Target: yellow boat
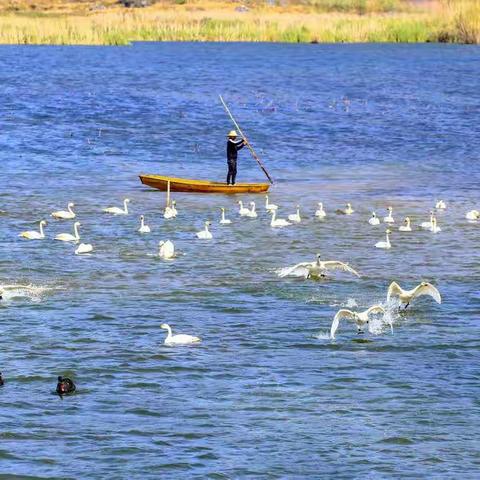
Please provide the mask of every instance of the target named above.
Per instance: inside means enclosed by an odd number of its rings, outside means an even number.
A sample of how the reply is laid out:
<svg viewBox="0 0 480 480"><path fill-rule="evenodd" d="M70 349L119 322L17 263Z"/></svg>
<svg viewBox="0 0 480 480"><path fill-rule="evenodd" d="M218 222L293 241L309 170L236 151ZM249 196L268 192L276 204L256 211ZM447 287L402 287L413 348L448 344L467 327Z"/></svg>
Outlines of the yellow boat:
<svg viewBox="0 0 480 480"><path fill-rule="evenodd" d="M238 183L232 186L227 185L226 183L170 177L166 176L145 174L138 176L143 184L162 191L167 191L168 187L168 183L170 183L170 191L175 192L217 193L229 194L248 193L260 193L267 192L270 185L266 183Z"/></svg>

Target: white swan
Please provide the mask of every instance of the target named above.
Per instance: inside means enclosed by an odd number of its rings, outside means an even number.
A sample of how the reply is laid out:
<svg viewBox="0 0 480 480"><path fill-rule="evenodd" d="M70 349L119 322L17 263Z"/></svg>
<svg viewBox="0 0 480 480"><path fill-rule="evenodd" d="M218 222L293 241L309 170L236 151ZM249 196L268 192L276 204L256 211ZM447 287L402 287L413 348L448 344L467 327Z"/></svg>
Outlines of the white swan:
<svg viewBox="0 0 480 480"><path fill-rule="evenodd" d="M238 212L240 216L247 216L250 212L251 211L247 208L243 206L243 202L242 201L238 201L239 207L239 212Z"/></svg>
<svg viewBox="0 0 480 480"><path fill-rule="evenodd" d="M225 215L225 208L223 207L221 207L222 215L221 214L221 219L219 223L223 225L231 224L232 223L231 220L226 218Z"/></svg>
<svg viewBox="0 0 480 480"><path fill-rule="evenodd" d="M393 209L390 205L387 209L388 213L388 215L383 219L384 223L394 223L394 219L392 215L393 211Z"/></svg>
<svg viewBox="0 0 480 480"><path fill-rule="evenodd" d="M93 251L93 246L90 244L80 243L80 244L75 251L76 256L77 255L80 255L89 253Z"/></svg>
<svg viewBox="0 0 480 480"><path fill-rule="evenodd" d="M141 224L139 229L138 230L139 233L150 233L151 231L150 227L144 223L144 215L142 215L141 214L140 219Z"/></svg>
<svg viewBox="0 0 480 480"><path fill-rule="evenodd" d="M268 213L271 213L272 217L271 222L270 224L272 228L279 228L291 225L292 224L284 219L277 219L276 216L276 210L272 210Z"/></svg>
<svg viewBox="0 0 480 480"><path fill-rule="evenodd" d="M432 228L434 213L432 210L430 213L430 220L427 222L422 222L420 225L421 228L429 230Z"/></svg>
<svg viewBox="0 0 480 480"><path fill-rule="evenodd" d="M167 336L164 342L165 345L184 345L201 342L201 340L199 337L183 334L172 335L172 329L168 324L164 323L160 325L162 329L166 329L168 332Z"/></svg>
<svg viewBox="0 0 480 480"><path fill-rule="evenodd" d="M43 227L48 223L44 220L43 220L39 222L39 231L25 231L20 233L19 236L30 240L38 240L46 238L44 232Z"/></svg>
<svg viewBox="0 0 480 480"><path fill-rule="evenodd" d="M447 207L446 203L442 200L440 200L436 202L435 208L440 210L441 209L446 209Z"/></svg>
<svg viewBox="0 0 480 480"><path fill-rule="evenodd" d="M73 226L74 226L74 235L69 234L65 233L59 234L55 236L55 240L57 240L67 242L78 242L80 239L78 228L81 224L80 222L75 222Z"/></svg>
<svg viewBox="0 0 480 480"><path fill-rule="evenodd" d="M480 211L478 210L472 210L468 212L467 212L465 216L466 219L469 220L476 220L480 219Z"/></svg>
<svg viewBox="0 0 480 480"><path fill-rule="evenodd" d="M297 213L288 215L288 220L291 222L297 223L301 222L300 210L300 206L298 204L296 207L296 212Z"/></svg>
<svg viewBox="0 0 480 480"><path fill-rule="evenodd" d="M318 202L318 208L315 213L315 216L319 218L325 218L326 216L326 212L324 211L323 204L322 202Z"/></svg>
<svg viewBox="0 0 480 480"><path fill-rule="evenodd" d="M392 297L396 296L400 298L401 303L406 304L405 308L407 308L412 300L420 296L427 295L432 297L437 303L441 304L441 297L438 289L429 283L423 282L413 289L411 290L403 290L395 281L390 284L388 289L387 296L387 303Z"/></svg>
<svg viewBox="0 0 480 480"><path fill-rule="evenodd" d="M386 240L377 242L375 245L376 248L385 249L390 249L391 247L391 245L389 237L390 233L391 233L390 230L386 230Z"/></svg>
<svg viewBox="0 0 480 480"><path fill-rule="evenodd" d="M412 231L410 218L408 217L407 216L404 220L404 225L400 226L398 229L399 231L406 232L410 232Z"/></svg>
<svg viewBox="0 0 480 480"><path fill-rule="evenodd" d="M342 318L346 318L354 321L357 327L357 330L359 334L363 333L364 326L369 323L369 316L372 314L376 314L380 313L385 314L385 309L380 305L375 305L362 312L353 311L346 309L342 309L338 311L333 320L330 332L330 336L333 340L335 338L335 334L339 326L339 323Z"/></svg>
<svg viewBox="0 0 480 480"><path fill-rule="evenodd" d="M436 217L434 216L432 220L432 227L431 225L430 231L434 233L438 233L441 232L441 228L438 226Z"/></svg>
<svg viewBox="0 0 480 480"><path fill-rule="evenodd" d="M255 202L251 201L253 202L250 202L250 207L251 207L248 214L244 215L250 218L257 218L258 215L257 214L256 209Z"/></svg>
<svg viewBox="0 0 480 480"><path fill-rule="evenodd" d="M211 222L207 221L206 221L204 225L205 225L204 229L199 232L196 233L198 239L212 239L213 237L212 233L210 232L208 228L211 224Z"/></svg>
<svg viewBox="0 0 480 480"><path fill-rule="evenodd" d="M279 209L278 208L278 206L274 204L269 203L269 196L267 195L264 197L266 198L265 209L270 212L270 211Z"/></svg>
<svg viewBox="0 0 480 480"><path fill-rule="evenodd" d="M167 241L160 241L159 244L159 257L160 257L164 259L172 259L175 255L175 250L173 242L169 240L165 240Z"/></svg>
<svg viewBox="0 0 480 480"><path fill-rule="evenodd" d="M314 278L326 277L327 270L341 270L355 275L360 278L360 274L347 264L339 261L320 261L321 255L317 254L316 260L312 262L302 262L290 267L284 268L279 271L278 276L282 278L288 276L303 276L305 279Z"/></svg>
<svg viewBox="0 0 480 480"><path fill-rule="evenodd" d="M353 209L351 204L349 203L347 203L345 208L343 209L337 209L336 214L350 215L354 213L354 209Z"/></svg>
<svg viewBox="0 0 480 480"><path fill-rule="evenodd" d="M375 212L373 210L372 215L368 222L369 222L370 225L379 225L380 223L380 221L378 217L377 217Z"/></svg>
<svg viewBox="0 0 480 480"><path fill-rule="evenodd" d="M124 208L122 209L118 207L109 207L103 210L106 214L107 213L115 215L128 215L128 203L131 201L127 198L125 198L123 204L124 204Z"/></svg>
<svg viewBox="0 0 480 480"><path fill-rule="evenodd" d="M52 211L51 216L57 219L72 219L76 217L76 215L73 211L72 208L75 204L70 202L67 206L67 211L59 211L53 212Z"/></svg>
<svg viewBox="0 0 480 480"><path fill-rule="evenodd" d="M170 206L166 206L164 212L163 217L166 219L170 219L175 218L176 214L175 215L175 210Z"/></svg>

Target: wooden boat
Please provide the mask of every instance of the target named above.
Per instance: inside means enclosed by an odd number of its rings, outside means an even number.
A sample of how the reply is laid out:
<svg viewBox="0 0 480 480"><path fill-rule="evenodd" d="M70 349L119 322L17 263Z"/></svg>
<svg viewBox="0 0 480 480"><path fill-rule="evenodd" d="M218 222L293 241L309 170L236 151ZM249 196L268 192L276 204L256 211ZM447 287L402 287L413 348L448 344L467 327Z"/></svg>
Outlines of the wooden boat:
<svg viewBox="0 0 480 480"><path fill-rule="evenodd" d="M266 183L238 183L230 187L225 183L200 180L187 179L156 175L140 175L139 178L143 184L162 191L167 191L168 187L168 182L170 182L170 191L175 192L213 193L233 194L244 193L260 193L267 192L270 185Z"/></svg>

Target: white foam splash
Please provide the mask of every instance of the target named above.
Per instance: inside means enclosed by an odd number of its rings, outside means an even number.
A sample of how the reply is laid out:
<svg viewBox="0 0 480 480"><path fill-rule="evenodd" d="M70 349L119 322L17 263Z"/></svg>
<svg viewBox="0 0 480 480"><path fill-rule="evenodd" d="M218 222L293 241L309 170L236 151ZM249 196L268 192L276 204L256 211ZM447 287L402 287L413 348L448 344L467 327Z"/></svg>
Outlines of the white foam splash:
<svg viewBox="0 0 480 480"><path fill-rule="evenodd" d="M329 330L326 332L320 332L316 335L313 336L313 338L320 340L329 340L331 339Z"/></svg>
<svg viewBox="0 0 480 480"><path fill-rule="evenodd" d="M1 302L5 302L7 303L17 298L26 298L33 302L38 302L42 301L44 294L50 291L57 289L59 287L51 287L47 286L30 284L26 285L22 284L10 284L4 286L0 285L0 290L2 297Z"/></svg>

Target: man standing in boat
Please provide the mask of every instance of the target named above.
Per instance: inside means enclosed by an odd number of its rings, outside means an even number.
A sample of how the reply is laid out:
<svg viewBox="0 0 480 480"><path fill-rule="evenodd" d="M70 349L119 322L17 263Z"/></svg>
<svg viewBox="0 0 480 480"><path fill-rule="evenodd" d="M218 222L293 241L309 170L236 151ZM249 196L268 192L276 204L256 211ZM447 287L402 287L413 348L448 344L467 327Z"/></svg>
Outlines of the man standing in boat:
<svg viewBox="0 0 480 480"><path fill-rule="evenodd" d="M228 168L227 181L227 185L235 185L235 181L237 172L237 152L241 149L246 145L246 140L242 139L237 140L237 133L234 129L228 133L227 148L227 162Z"/></svg>

